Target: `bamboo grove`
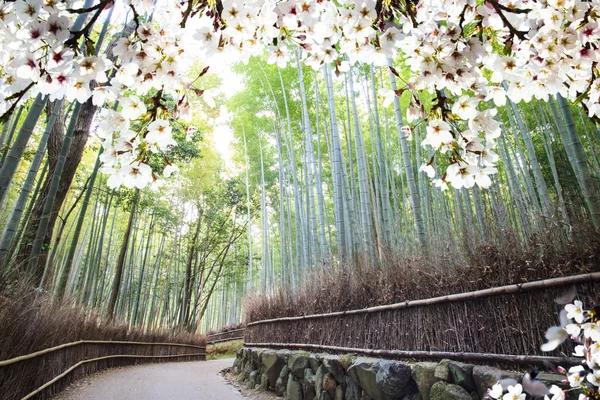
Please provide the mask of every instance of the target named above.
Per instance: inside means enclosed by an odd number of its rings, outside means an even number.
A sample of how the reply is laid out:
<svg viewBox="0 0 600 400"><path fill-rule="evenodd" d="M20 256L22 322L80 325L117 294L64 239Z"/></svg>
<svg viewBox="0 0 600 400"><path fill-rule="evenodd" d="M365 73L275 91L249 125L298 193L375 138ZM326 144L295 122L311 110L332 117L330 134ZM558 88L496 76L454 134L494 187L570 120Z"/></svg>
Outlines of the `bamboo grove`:
<svg viewBox="0 0 600 400"><path fill-rule="evenodd" d="M244 84L242 91L217 99L231 114L233 168L216 149L213 129L221 111L199 98L192 101L195 116L191 124L176 127L177 144L169 152L169 164L178 165L181 173L150 189L109 189L102 171L103 153L94 135L98 110L91 99L83 104L46 100L40 95L15 111L0 128L0 263L3 294L19 293L24 285L55 300L77 305L110 319L117 318L149 330L160 327L201 331L241 321L244 298L253 293L272 295L279 284L293 293L316 270L353 268L360 263L381 269L394 258L418 257L433 258L445 255L469 263L467 248L485 242L501 244L505 236L511 236L525 249L536 235L556 235L557 247L567 246L575 229L598 229L600 222L599 176L600 128L580 109L562 98L507 105L498 109L497 119L504 125L499 147L500 164L490 189L441 190L433 186L424 168L439 163L432 151L420 146L425 135L423 123L409 130L404 121L410 92L399 93L389 105L382 89L397 91L410 72L396 60L389 60L390 69L358 64L339 76L328 66L316 71L298 64L281 69L259 57L234 67ZM104 51L109 59L117 39L131 35L133 25L111 23L112 9L95 29L96 52ZM420 99L426 106L437 100L426 96ZM219 80L217 74L208 76L216 86ZM190 74L197 74L204 69L200 64Z"/></svg>
<svg viewBox="0 0 600 400"><path fill-rule="evenodd" d="M237 71L245 77L246 89L230 99L230 108L237 110L233 121L239 145L239 158L249 165L249 192L260 198L261 218L255 222L261 237L248 245L254 245L254 263L260 262L260 275L255 274L256 266L248 268L249 287L265 297L274 294L277 281L293 292L303 280L317 278L310 272L326 269L351 271L359 264L377 270L400 258L418 257L432 259L448 257L466 265L477 244L490 243L501 246L510 242L527 252L533 246L532 237L552 237L558 249L569 245L575 229L598 229L598 156L600 131L582 110L560 98L516 104L509 102L498 110L497 118L504 126L499 148L500 166L489 190L477 188L441 190L433 186L425 170L438 162L432 151L420 146L425 134L422 124L417 123L415 129L408 129L404 120L410 93L403 93L389 104L381 94L386 88L398 93L399 81L407 81L408 73L403 66L390 60L390 69L357 64L348 73L337 76L327 66L316 72L299 65L281 70L257 59ZM429 104L436 99L422 97L421 102Z"/></svg>

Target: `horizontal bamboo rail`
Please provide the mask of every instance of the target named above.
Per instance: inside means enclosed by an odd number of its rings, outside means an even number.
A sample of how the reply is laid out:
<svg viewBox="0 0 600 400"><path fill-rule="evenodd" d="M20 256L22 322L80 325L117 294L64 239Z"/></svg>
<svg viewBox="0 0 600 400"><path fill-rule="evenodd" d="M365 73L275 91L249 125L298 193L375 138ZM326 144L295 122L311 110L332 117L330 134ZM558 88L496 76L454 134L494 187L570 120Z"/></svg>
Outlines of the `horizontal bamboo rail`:
<svg viewBox="0 0 600 400"><path fill-rule="evenodd" d="M581 359L574 358L552 357L528 355L511 355L484 353L454 352L424 351L386 350L353 348L324 345L308 344L286 343L245 343L245 347L291 348L316 350L349 353L355 353L378 357L404 358L423 359L433 359L437 360L446 359L450 359L458 361L504 363L547 366L547 363L564 366L577 365L581 364Z"/></svg>
<svg viewBox="0 0 600 400"><path fill-rule="evenodd" d="M205 353L193 353L191 354L169 355L156 356L144 355L115 355L105 356L87 360L83 360L72 366L58 376L47 382L43 385L37 389L33 391L20 400L26 400L31 398L35 395L39 393L67 375L78 367L84 364L92 362L100 361L105 359L116 358L171 358L184 357L205 356Z"/></svg>
<svg viewBox="0 0 600 400"><path fill-rule="evenodd" d="M171 346L193 348L205 350L205 347L201 346L187 344L171 343L143 342L117 341L87 340L81 340L74 342L68 343L49 348L25 355L19 356L11 359L0 361L0 367L6 366L12 364L37 357L49 353L66 348L83 344L101 344L134 345L154 345Z"/></svg>
<svg viewBox="0 0 600 400"><path fill-rule="evenodd" d="M591 282L600 281L600 272L590 273L549 279L509 285L463 293L453 294L426 299L412 300L386 305L377 306L360 309L308 315L289 317L285 317L256 321L247 323L247 327L264 324L287 321L293 321L324 318L379 312L421 306L427 306L437 304L460 301L471 300L503 294L508 294L552 287L563 286Z"/></svg>

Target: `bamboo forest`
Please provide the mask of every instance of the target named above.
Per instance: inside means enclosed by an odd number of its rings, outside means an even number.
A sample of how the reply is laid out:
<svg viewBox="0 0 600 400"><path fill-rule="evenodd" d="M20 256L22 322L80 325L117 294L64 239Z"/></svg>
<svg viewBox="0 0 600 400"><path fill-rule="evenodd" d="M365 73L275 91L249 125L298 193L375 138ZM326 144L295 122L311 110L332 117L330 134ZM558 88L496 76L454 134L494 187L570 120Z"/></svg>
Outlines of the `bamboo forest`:
<svg viewBox="0 0 600 400"><path fill-rule="evenodd" d="M245 345L232 369L242 371L250 344L297 343L390 351L442 351L534 355L547 327L556 324L554 314L537 319L534 296L528 323L509 322L519 334L535 337L532 347L507 338L501 350L477 342L442 340L444 344L409 342L385 332L386 310L380 320L343 322L345 313L403 308L411 301L500 288L498 293L513 293L509 285L540 287L588 273L590 281L577 295L589 296L600 262L600 139L598 1L310 1L91 0L81 1L0 0L0 322L0 359L5 360L69 342L95 340L186 343L202 347L211 335L245 330ZM0 361L0 398L20 398L43 383L7 391L33 368L8 373ZM292 397L291 376L283 382L289 399L351 399L347 381L323 395ZM448 312L465 323L491 314L482 299L476 312ZM295 317L321 318L328 313L340 320L298 328ZM515 393L516 387L493 387L487 399ZM343 338L349 325L371 339L361 343L356 333ZM565 399L546 390L529 398ZM366 399L406 398L372 394L362 385ZM63 387L34 393L45 399ZM53 367L44 377L49 380L63 370ZM570 336L600 337L567 330ZM264 389L278 386L268 378ZM106 356L92 352L84 358Z"/></svg>

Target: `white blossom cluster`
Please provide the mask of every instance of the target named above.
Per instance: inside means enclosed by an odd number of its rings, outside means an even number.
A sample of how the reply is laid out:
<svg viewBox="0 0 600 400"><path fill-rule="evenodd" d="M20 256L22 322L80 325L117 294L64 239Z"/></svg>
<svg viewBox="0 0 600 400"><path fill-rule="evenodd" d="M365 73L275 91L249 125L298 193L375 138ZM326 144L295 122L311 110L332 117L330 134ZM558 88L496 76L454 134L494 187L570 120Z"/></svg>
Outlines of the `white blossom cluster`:
<svg viewBox="0 0 600 400"><path fill-rule="evenodd" d="M154 10L154 21L139 24L133 38L120 38L113 50L114 54L121 60L109 85L95 88L94 97L101 91L101 102L112 102L118 99L120 107L117 111L112 109L103 109L100 114L100 121L97 132L103 142L104 152L101 157L104 172L110 175L108 185L112 187L122 186L142 188L150 184L155 178L147 160L151 153L163 153L176 144L172 134L172 121L175 116L187 122L191 120L191 110L186 96L181 97L190 86L186 76L198 53L192 36L195 29L181 27L182 5L177 2L158 2L154 9L151 1L135 2L136 12L142 13ZM168 109L164 98L180 99L175 110ZM168 162L163 174L168 177L177 168Z"/></svg>
<svg viewBox="0 0 600 400"><path fill-rule="evenodd" d="M0 2L0 77L0 115L4 114L17 100L25 101L31 94L38 92L49 95L52 100L65 97L70 101L83 99L82 92L89 91L85 84L93 79L106 80L104 70L111 65L104 65L104 60L77 55L64 45L71 35L69 30L73 17L67 10L68 2L29 0L28 1Z"/></svg>
<svg viewBox="0 0 600 400"><path fill-rule="evenodd" d="M398 92L382 91L382 96L397 95L406 90L414 93L405 117L411 126L424 119L428 125L423 145L430 146L450 160L449 166L434 183L443 189L449 184L455 188L489 187L498 157L494 151L501 128L488 104L505 105L506 95L516 102L533 98L545 99L556 93L582 102L591 116L600 116L600 84L598 67L600 30L598 23L600 12L599 0L417 0L220 0L216 1L126 0L133 13L136 26L135 35L120 40L113 52L118 58L114 65L105 58L81 55L78 51L80 35L69 30L76 14L66 3L53 0L0 0L0 80L0 115L14 108L14 104L38 92L57 98L83 102L90 98L99 106L112 104L115 110L103 110L100 134L105 148L104 171L111 174L110 185L124 184L142 187L155 178L147 162L151 153L163 153L174 144L171 127L175 118L190 118L188 96L203 96L210 106L213 92L196 88L187 78L192 63L199 59L205 64L216 66L223 60L248 62L249 57L267 52L269 62L284 68L298 53L304 62L316 70L324 64L334 64L337 74L347 71L350 63L363 62L383 66L400 52L413 76ZM428 91L435 96L433 108L426 111L418 100L418 91ZM436 173L433 160L420 168L433 178ZM168 107L166 99L175 99L176 107ZM110 0L100 0L99 6L111 6ZM99 84L90 86L92 79Z"/></svg>
<svg viewBox="0 0 600 400"><path fill-rule="evenodd" d="M413 74L407 86L412 89L426 90L455 99L453 105L443 103L430 120L424 144L450 155L451 163L442 179L434 180L435 185L445 188L445 181L456 188L478 186L486 188L492 184L489 175L496 172L494 165L498 157L493 151L501 131L493 110L485 110L484 105L491 101L497 106L505 105L507 95L513 102L530 101L533 97L546 100L557 92L573 101L582 95L590 116L600 116L600 82L595 78L598 74L597 62L600 57L600 29L598 25L599 1L559 0L530 0L486 1L481 4L470 0L420 2L416 18L417 24L403 24L403 30L406 35L400 42L400 48ZM418 105L412 105L407 112L409 122L424 114ZM430 163L420 167L432 178L436 171ZM503 81L508 85L507 92L500 86Z"/></svg>
<svg viewBox="0 0 600 400"><path fill-rule="evenodd" d="M488 391L488 398L501 400L525 400L528 394L533 398L543 398L547 400L563 400L567 399L590 400L598 398L600 394L600 319L597 306L590 309L584 309L582 301L576 300L571 304L567 304L560 314L560 326L550 327L545 334L547 342L541 346L541 351L552 351L569 338L576 343L573 356L582 359L581 365L576 365L566 370L560 367L558 371L567 376L563 383L569 388L564 390L553 384L549 389L540 381L530 378L528 374L523 378L522 384L514 382L499 382Z"/></svg>

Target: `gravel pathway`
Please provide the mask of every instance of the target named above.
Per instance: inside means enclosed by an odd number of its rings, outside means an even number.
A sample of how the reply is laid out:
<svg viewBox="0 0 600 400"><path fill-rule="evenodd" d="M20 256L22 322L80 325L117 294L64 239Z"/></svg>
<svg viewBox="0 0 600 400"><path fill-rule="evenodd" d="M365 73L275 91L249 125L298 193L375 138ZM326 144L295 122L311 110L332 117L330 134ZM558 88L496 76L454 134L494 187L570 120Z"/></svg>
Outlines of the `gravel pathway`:
<svg viewBox="0 0 600 400"><path fill-rule="evenodd" d="M238 400L243 398L237 390L227 383L219 373L222 369L232 366L234 358L210 361L150 364L116 369L105 371L83 379L75 383L55 398L57 400L184 400Z"/></svg>

